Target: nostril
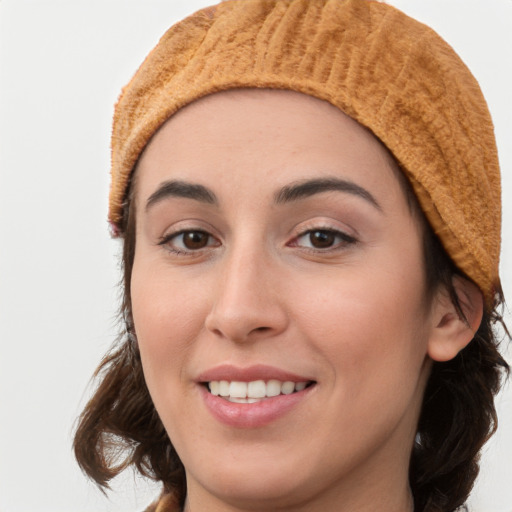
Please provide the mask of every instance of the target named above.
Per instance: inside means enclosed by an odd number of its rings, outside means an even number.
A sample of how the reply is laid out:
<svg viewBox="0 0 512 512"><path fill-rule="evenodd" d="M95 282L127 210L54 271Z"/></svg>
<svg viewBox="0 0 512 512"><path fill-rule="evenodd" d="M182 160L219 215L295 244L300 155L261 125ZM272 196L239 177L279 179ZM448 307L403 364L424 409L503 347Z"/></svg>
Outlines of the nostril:
<svg viewBox="0 0 512 512"><path fill-rule="evenodd" d="M225 338L237 342L241 342L250 341L251 337L259 338L276 334L283 331L287 325L287 316L282 308L278 305L270 304L264 306L244 304L236 297L238 304L233 305L235 298L225 302L221 300L212 306L211 310L205 319L205 328L217 337Z"/></svg>
<svg viewBox="0 0 512 512"><path fill-rule="evenodd" d="M260 332L264 333L272 330L271 327L270 327L262 326L264 327L259 327L252 330L253 334L255 332Z"/></svg>

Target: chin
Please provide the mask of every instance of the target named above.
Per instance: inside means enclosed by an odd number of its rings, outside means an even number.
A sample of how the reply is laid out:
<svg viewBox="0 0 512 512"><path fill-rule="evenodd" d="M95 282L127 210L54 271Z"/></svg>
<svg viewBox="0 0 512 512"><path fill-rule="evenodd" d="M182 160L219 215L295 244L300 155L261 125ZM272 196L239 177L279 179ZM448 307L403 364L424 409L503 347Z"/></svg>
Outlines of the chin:
<svg viewBox="0 0 512 512"><path fill-rule="evenodd" d="M233 466L222 469L217 465L211 475L198 475L199 477L204 476L204 480L198 480L199 484L212 495L221 501L237 508L246 509L271 510L285 506L289 507L301 500L301 496L305 490L304 482L296 477L292 471L279 468L275 466L269 468L267 464L265 471L254 467L240 468L234 469ZM197 480L187 472L187 481L190 485Z"/></svg>

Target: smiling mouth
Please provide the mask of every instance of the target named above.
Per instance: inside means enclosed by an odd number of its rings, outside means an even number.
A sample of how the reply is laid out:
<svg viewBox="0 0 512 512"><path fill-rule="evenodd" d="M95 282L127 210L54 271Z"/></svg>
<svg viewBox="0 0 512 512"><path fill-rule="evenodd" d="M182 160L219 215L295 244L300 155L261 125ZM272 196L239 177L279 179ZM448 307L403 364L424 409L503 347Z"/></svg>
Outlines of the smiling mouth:
<svg viewBox="0 0 512 512"><path fill-rule="evenodd" d="M223 380L219 381L212 381L204 383L209 392L213 395L235 403L255 403L281 395L290 395L301 391L313 385L314 381L304 381L300 382L286 381L281 381L272 379L267 381L261 380L257 380L248 382Z"/></svg>

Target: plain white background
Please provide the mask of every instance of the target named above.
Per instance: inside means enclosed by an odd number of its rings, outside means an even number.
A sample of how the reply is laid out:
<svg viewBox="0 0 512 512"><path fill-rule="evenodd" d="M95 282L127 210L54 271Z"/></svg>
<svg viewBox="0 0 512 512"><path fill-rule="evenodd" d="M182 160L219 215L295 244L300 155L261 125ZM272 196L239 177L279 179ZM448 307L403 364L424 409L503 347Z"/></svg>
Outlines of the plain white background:
<svg viewBox="0 0 512 512"><path fill-rule="evenodd" d="M208 0L0 0L0 437L0 512L44 511L105 512L142 510L158 492L129 474L115 482L109 500L82 476L71 454L73 422L87 399L89 377L115 337L118 290L117 243L109 239L106 220L109 176L109 134L113 105L121 88L166 29L177 20L207 4ZM512 296L512 227L512 175L512 109L510 101L512 78L512 0L392 0L393 4L433 27L453 45L479 79L494 118L503 174L504 217L502 276L506 295ZM475 512L512 512L512 393L510 386L499 396L500 431L485 450L482 473L469 504Z"/></svg>

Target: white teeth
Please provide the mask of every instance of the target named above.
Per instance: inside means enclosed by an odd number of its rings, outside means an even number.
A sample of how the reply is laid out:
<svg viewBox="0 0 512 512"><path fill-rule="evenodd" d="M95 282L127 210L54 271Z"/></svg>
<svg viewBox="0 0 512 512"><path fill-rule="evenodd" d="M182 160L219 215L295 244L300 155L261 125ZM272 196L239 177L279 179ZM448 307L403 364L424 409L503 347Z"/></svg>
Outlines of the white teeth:
<svg viewBox="0 0 512 512"><path fill-rule="evenodd" d="M307 383L305 382L299 382L295 384L295 391L301 391L306 388Z"/></svg>
<svg viewBox="0 0 512 512"><path fill-rule="evenodd" d="M285 394L286 395L293 393L295 389L295 384L294 382L286 381L288 382L284 382L281 387L281 393Z"/></svg>
<svg viewBox="0 0 512 512"><path fill-rule="evenodd" d="M219 391L220 383L217 381L212 381L210 384L210 392L214 395L218 396L219 395Z"/></svg>
<svg viewBox="0 0 512 512"><path fill-rule="evenodd" d="M269 380L267 384L266 396L271 397L277 396L282 393L281 392L281 382L277 380Z"/></svg>
<svg viewBox="0 0 512 512"><path fill-rule="evenodd" d="M228 399L227 400L234 403L247 403L247 398L237 397L230 396L226 398Z"/></svg>
<svg viewBox="0 0 512 512"><path fill-rule="evenodd" d="M263 380L260 380L256 381L252 381L248 383L248 396L254 398L262 398L266 396L266 385L264 381Z"/></svg>
<svg viewBox="0 0 512 512"><path fill-rule="evenodd" d="M294 392L303 390L307 387L307 382L281 381L273 379L266 382L262 380L248 382L234 381L213 381L209 382L209 388L211 393L216 396L220 396L232 402L239 403L254 403L266 398L274 397L281 394L288 395Z"/></svg>
<svg viewBox="0 0 512 512"><path fill-rule="evenodd" d="M239 398L243 398L247 397L247 389L248 387L246 382L242 382L232 381L229 386L229 395L230 397Z"/></svg>
<svg viewBox="0 0 512 512"><path fill-rule="evenodd" d="M255 403L260 401L260 399L254 398L244 398L230 397L226 397L227 400L234 403Z"/></svg>
<svg viewBox="0 0 512 512"><path fill-rule="evenodd" d="M228 381L220 381L219 384L219 395L222 396L229 396L229 389L230 385Z"/></svg>

